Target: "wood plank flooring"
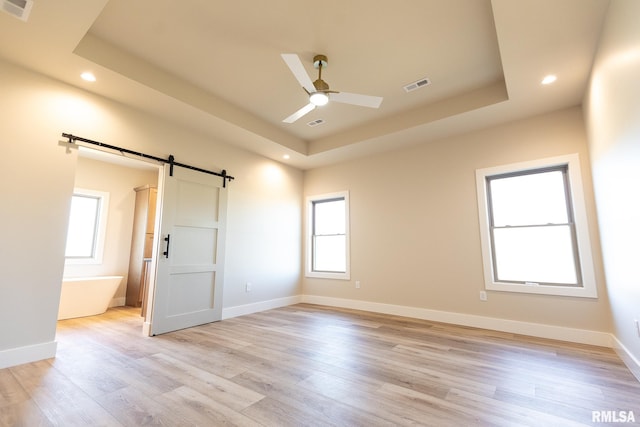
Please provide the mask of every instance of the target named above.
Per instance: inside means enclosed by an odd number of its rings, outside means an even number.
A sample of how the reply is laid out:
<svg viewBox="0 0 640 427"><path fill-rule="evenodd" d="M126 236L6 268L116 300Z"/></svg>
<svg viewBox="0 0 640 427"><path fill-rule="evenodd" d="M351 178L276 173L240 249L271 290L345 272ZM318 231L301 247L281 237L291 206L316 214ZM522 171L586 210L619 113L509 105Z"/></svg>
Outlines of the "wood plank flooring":
<svg viewBox="0 0 640 427"><path fill-rule="evenodd" d="M57 335L58 347L57 358L0 370L0 426L130 426L153 425L176 426L394 426L398 425L461 426L592 426L592 411L631 411L640 425L640 385L611 349L571 344L393 316L301 304L214 323L151 338L142 336L139 309L115 308L100 316L59 321Z"/></svg>

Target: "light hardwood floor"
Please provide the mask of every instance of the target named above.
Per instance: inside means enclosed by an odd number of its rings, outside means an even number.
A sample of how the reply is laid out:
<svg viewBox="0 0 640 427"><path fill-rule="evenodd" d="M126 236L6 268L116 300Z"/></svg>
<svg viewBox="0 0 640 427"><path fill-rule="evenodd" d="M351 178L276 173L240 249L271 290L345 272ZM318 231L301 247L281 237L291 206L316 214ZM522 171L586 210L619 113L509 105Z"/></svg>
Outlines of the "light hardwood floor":
<svg viewBox="0 0 640 427"><path fill-rule="evenodd" d="M179 426L258 425L281 426L325 425L348 426L415 425L440 426L592 426L592 411L631 411L640 422L640 385L612 350L385 315L302 304L236 318L151 338L142 336L139 311L127 308L110 309L105 315L59 322L57 334L58 346L57 358L0 370L0 426L129 426L152 425Z"/></svg>

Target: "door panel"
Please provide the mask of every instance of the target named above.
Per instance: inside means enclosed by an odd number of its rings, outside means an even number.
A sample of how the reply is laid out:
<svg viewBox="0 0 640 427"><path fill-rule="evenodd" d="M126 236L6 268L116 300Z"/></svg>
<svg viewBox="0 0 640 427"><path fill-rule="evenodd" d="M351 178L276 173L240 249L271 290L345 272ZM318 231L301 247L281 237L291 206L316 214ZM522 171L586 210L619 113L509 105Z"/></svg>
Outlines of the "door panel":
<svg viewBox="0 0 640 427"><path fill-rule="evenodd" d="M169 295L167 311L167 316L172 316L212 309L214 305L214 294L213 290L215 282L215 272L202 272L198 273L172 274L169 285ZM190 298L194 294L199 295L198 299Z"/></svg>
<svg viewBox="0 0 640 427"><path fill-rule="evenodd" d="M151 334L155 335L219 320L221 320L225 224L226 220L226 192L219 177L174 166L173 177L169 173L169 166L166 164L164 172L160 242L151 324Z"/></svg>
<svg viewBox="0 0 640 427"><path fill-rule="evenodd" d="M180 224L187 225L195 224L206 225L211 225L218 220L218 206L219 194L218 187L214 187L197 183L182 180L178 182L176 219ZM210 178L214 181L221 179L211 175ZM174 170L174 177L175 172L178 168ZM195 173L199 172L189 171Z"/></svg>
<svg viewBox="0 0 640 427"><path fill-rule="evenodd" d="M199 227L180 227L176 226L171 237L171 244L174 254L173 265L212 264L216 264L217 234L217 229L213 228Z"/></svg>

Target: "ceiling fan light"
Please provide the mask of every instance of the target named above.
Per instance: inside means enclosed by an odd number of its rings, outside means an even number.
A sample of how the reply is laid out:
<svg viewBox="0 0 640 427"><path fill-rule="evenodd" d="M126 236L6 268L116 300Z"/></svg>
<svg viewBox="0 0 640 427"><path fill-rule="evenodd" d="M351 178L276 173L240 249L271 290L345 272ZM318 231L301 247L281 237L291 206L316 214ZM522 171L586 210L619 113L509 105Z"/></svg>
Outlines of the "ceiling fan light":
<svg viewBox="0 0 640 427"><path fill-rule="evenodd" d="M329 98L327 94L322 92L315 92L310 95L309 100L311 103L317 106L322 106L327 104L329 100Z"/></svg>

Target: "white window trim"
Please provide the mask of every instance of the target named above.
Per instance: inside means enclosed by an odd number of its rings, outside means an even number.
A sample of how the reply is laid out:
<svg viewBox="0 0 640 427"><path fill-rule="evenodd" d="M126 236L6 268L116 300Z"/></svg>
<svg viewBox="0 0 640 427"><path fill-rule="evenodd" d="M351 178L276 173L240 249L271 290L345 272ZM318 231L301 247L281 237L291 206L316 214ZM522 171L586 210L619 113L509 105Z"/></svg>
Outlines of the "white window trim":
<svg viewBox="0 0 640 427"><path fill-rule="evenodd" d="M65 258L65 265L91 265L102 264L103 260L104 250L106 235L108 210L109 208L109 192L79 188L74 188L73 195L83 195L100 198L100 210L98 218L98 225L95 246L95 252L93 257L83 258Z"/></svg>
<svg viewBox="0 0 640 427"><path fill-rule="evenodd" d="M480 169L476 170L476 180L480 230L485 286L485 290L580 297L597 298L596 282L588 226L581 175L580 162L578 154L567 155ZM493 275L493 261L491 248L489 216L487 200L486 177L512 172L525 171L547 167L567 165L568 169L571 202L573 211L583 286L579 287L509 283L495 281Z"/></svg>
<svg viewBox="0 0 640 427"><path fill-rule="evenodd" d="M349 220L350 216L349 211L349 191L341 191L333 193L306 197L306 211L306 235L305 237L306 243L305 277L344 280L350 280L350 235ZM312 270L312 257L313 211L313 203L319 201L328 200L338 198L344 198L345 202L345 213L346 219L345 223L346 259L346 270L344 273L340 272L321 272Z"/></svg>

